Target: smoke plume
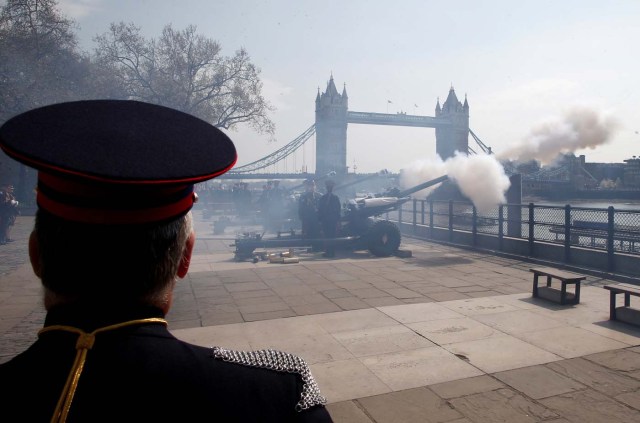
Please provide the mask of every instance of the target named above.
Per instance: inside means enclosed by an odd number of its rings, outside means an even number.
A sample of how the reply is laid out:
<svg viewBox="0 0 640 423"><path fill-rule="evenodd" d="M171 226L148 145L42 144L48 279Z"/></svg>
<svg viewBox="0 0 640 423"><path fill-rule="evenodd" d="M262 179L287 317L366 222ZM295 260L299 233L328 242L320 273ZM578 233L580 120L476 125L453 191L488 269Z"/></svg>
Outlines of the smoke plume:
<svg viewBox="0 0 640 423"><path fill-rule="evenodd" d="M609 142L618 125L614 119L606 117L591 109L585 108L574 108L566 113L562 120L543 123L533 128L524 141L514 146L500 155L500 159L507 159L525 162L531 160L536 160L544 164L552 163L560 154L573 153L577 150L587 148L592 149Z"/></svg>
<svg viewBox="0 0 640 423"><path fill-rule="evenodd" d="M461 192L471 200L480 213L487 212L498 205L506 202L505 193L510 185L510 181L501 165L494 156L482 154L470 156L459 154L443 162L440 158L433 160L418 160L403 170L400 183L403 188L408 188L443 175L446 175L459 186ZM426 196L435 186L421 191L414 195L418 196Z"/></svg>

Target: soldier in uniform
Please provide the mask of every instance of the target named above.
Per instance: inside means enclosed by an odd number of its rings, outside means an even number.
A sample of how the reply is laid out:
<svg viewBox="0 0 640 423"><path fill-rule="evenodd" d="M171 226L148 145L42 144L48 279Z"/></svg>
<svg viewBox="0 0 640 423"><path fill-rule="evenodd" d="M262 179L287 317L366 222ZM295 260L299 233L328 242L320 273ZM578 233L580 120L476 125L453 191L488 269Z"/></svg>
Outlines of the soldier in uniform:
<svg viewBox="0 0 640 423"><path fill-rule="evenodd" d="M336 238L341 214L341 204L339 198L333 191L336 183L332 180L328 180L325 182L326 192L319 200L318 209L318 215L321 223L323 235L325 239L324 246L325 251L323 255L326 257L335 257L335 245L331 240Z"/></svg>
<svg viewBox="0 0 640 423"><path fill-rule="evenodd" d="M283 352L268 350L246 352L229 350L219 346L208 348L180 341L169 332L165 318L171 306L174 288L187 273L195 241L190 210L196 200L193 184L220 176L236 163L236 150L231 140L221 131L196 117L164 107L135 101L95 100L59 104L35 109L12 118L0 128L0 147L10 156L38 170L37 216L28 247L31 263L44 288L45 323L36 340L27 350L0 366L2 416L15 416L15 421L94 422L134 421L175 422L208 420L223 422L331 422L322 394L303 359Z"/></svg>
<svg viewBox="0 0 640 423"><path fill-rule="evenodd" d="M298 202L298 213L302 226L302 236L306 239L317 240L320 236L320 224L318 216L318 205L321 195L315 190L316 186L315 180L311 179L307 179L304 183L305 188L305 192L300 195ZM320 247L316 240L312 246L313 250L319 250Z"/></svg>
<svg viewBox="0 0 640 423"><path fill-rule="evenodd" d="M9 242L13 242L10 236L11 229L15 222L16 218L20 213L18 206L19 202L15 198L13 194L14 189L12 184L4 184L0 190L0 245L3 245Z"/></svg>

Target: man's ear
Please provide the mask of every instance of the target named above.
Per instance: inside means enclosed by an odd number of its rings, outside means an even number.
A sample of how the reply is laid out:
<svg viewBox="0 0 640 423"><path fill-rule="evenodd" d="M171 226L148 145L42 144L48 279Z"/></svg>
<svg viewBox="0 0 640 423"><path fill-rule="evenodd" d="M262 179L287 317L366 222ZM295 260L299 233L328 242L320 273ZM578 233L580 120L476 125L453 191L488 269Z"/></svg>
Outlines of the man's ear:
<svg viewBox="0 0 640 423"><path fill-rule="evenodd" d="M39 244L37 240L35 231L32 231L30 235L29 240L28 248L30 261L35 275L40 278L41 276L41 264L40 259Z"/></svg>
<svg viewBox="0 0 640 423"><path fill-rule="evenodd" d="M188 271L193 250L195 243L195 233L196 232L192 231L189 236L186 242L182 258L179 265L177 275L180 278L184 278Z"/></svg>

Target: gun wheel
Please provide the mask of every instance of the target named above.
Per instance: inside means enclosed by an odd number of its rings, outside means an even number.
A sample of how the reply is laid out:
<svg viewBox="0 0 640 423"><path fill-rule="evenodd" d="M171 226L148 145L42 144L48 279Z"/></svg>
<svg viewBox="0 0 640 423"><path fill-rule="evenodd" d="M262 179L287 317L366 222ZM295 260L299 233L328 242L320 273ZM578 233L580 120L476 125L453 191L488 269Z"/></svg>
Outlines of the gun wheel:
<svg viewBox="0 0 640 423"><path fill-rule="evenodd" d="M374 255L380 257L386 257L395 253L399 248L401 240L401 236L399 228L393 223L385 220L381 220L374 223L368 232L367 235L368 250Z"/></svg>

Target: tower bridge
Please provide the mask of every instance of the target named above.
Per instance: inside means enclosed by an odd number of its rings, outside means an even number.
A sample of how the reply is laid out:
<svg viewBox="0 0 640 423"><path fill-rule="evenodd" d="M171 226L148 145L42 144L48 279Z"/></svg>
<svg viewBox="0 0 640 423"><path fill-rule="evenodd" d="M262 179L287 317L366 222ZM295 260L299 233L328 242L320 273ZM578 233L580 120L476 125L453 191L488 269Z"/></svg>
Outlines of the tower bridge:
<svg viewBox="0 0 640 423"><path fill-rule="evenodd" d="M454 156L457 151L467 154L476 154L478 149L483 153L492 154L492 149L484 143L469 127L469 105L466 95L463 103L458 99L452 86L444 103L436 102L435 116L409 115L405 113L379 113L348 110L348 97L345 86L340 94L336 88L332 74L323 93L319 89L315 101L315 123L292 141L274 152L249 164L235 167L224 175L223 179L302 179L330 174L334 174L340 179L348 173L346 152L348 124L356 124L435 128L436 152L443 161ZM269 172L267 170L293 154L311 140L315 135L315 173L305 173ZM543 169L534 174L523 175L523 180L567 183L570 178L565 165L559 168ZM504 163L505 172L510 175L518 172L512 163ZM469 134L474 142L474 147L469 146Z"/></svg>
<svg viewBox="0 0 640 423"><path fill-rule="evenodd" d="M408 115L403 113L391 114L355 111L348 110L348 97L345 86L340 94L336 88L332 74L325 91L321 93L319 89L315 101L315 123L294 140L276 151L260 159L246 165L236 167L225 174L226 178L240 179L257 178L262 176L274 178L274 174L265 170L293 154L315 135L315 175L323 175L334 171L337 176L347 174L347 124L359 124L434 128L436 132L436 153L444 160L454 155L457 150L467 153L474 150L469 148L468 138L470 133L486 153L487 149L469 129L469 106L466 96L463 104L458 99L452 86L447 97L442 106L438 98L435 109L435 116ZM304 178L310 175L303 173L279 173L278 176L289 178Z"/></svg>

